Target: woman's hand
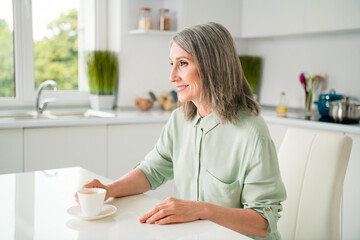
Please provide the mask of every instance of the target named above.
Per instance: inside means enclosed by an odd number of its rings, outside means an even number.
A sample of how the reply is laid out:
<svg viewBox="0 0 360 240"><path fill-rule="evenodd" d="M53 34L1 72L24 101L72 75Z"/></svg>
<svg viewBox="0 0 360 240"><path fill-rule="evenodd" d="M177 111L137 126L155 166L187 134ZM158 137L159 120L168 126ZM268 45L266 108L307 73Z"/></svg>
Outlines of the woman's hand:
<svg viewBox="0 0 360 240"><path fill-rule="evenodd" d="M139 219L140 223L145 223L145 222L150 224L155 223L160 225L174 223L187 222L194 221L200 219L202 208L201 202L191 201L182 200L170 197L164 201L156 206L149 212Z"/></svg>
<svg viewBox="0 0 360 240"><path fill-rule="evenodd" d="M101 188L106 189L106 193L105 200L109 198L111 196L110 194L109 187L103 184L97 179L94 179L89 182L88 182L82 186L82 190L84 188ZM74 196L76 201L77 202L79 203L78 196L78 195L76 192Z"/></svg>

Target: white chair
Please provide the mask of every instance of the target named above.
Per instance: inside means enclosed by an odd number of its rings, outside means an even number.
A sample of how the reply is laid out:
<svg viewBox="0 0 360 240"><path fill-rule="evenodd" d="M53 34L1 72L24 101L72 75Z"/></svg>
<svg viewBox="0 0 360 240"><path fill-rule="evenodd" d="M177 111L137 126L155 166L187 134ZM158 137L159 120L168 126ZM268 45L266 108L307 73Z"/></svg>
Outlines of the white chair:
<svg viewBox="0 0 360 240"><path fill-rule="evenodd" d="M344 179L352 146L352 139L344 134L303 129L289 128L285 136L278 153L281 175L287 191L287 200L283 202L283 211L280 213L281 217L278 224L278 229L282 236L283 240L324 240L339 239L339 223L340 203Z"/></svg>

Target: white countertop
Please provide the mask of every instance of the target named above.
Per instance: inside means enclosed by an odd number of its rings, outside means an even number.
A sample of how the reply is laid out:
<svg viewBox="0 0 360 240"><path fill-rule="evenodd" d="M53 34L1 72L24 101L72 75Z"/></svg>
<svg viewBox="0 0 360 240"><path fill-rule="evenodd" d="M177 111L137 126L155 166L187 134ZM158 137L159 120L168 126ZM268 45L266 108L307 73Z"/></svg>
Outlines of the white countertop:
<svg viewBox="0 0 360 240"><path fill-rule="evenodd" d="M111 216L99 220L87 221L74 218L67 214L67 209L75 205L74 194L86 181L96 178L107 184L110 180L81 168L73 168L57 169L45 171L0 175L0 181L2 185L0 197L0 239L4 240L11 239L68 239L124 239L128 240L135 239L144 240L151 239L158 240L193 239L202 240L223 239L230 240L251 239L247 237L208 221L198 221L187 223L166 225L144 224L139 223L138 219L161 201L144 194L110 200L106 202L117 207L117 212Z"/></svg>
<svg viewBox="0 0 360 240"><path fill-rule="evenodd" d="M311 120L306 120L302 112L303 111L297 111L289 112L286 118L281 117L277 117L277 113L276 113L275 109L269 108L264 108L261 113L264 119L267 123L271 123L285 125L294 127L305 128L310 128L322 130L333 131L348 133L356 134L360 134L360 124L342 124L330 122L319 121L320 117L318 113L313 113Z"/></svg>
<svg viewBox="0 0 360 240"><path fill-rule="evenodd" d="M91 116L87 117L69 116L62 116L58 118L53 119L45 118L29 118L25 119L21 118L20 119L6 118L0 118L0 129L5 128L28 128L45 127L68 126L91 125L105 125L118 124L139 123L143 123L166 122L170 116L171 112L159 110L150 111L144 112L134 109L129 110L108 111L104 112L109 115L105 117L97 117ZM87 111L87 109L58 109L53 112L72 112ZM0 113L1 116L1 110Z"/></svg>
<svg viewBox="0 0 360 240"><path fill-rule="evenodd" d="M159 110L154 110L146 112L142 112L136 109L130 109L128 110L122 110L107 112L113 115L110 117L78 117L64 116L57 119L38 118L26 119L22 119L0 118L0 129L13 128L31 128L46 127L69 126L94 125L109 125L120 124L145 123L166 122L170 116L171 112ZM323 130L336 131L356 134L360 134L360 124L342 124L318 121L319 117L317 113L313 113L313 120L305 120L301 111L288 111L288 118L281 118L276 116L275 108L269 107L263 107L261 114L268 123L282 124L290 126L312 128Z"/></svg>

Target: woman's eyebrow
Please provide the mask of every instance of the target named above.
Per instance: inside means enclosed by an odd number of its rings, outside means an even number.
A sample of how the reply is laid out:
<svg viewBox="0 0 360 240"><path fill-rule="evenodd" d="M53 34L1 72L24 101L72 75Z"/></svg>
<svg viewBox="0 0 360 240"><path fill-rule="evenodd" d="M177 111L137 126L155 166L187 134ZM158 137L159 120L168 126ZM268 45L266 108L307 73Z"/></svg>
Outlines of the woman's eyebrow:
<svg viewBox="0 0 360 240"><path fill-rule="evenodd" d="M192 60L188 57L184 56L180 56L174 59L177 60L184 58L188 60ZM171 60L170 56L169 59L170 60Z"/></svg>

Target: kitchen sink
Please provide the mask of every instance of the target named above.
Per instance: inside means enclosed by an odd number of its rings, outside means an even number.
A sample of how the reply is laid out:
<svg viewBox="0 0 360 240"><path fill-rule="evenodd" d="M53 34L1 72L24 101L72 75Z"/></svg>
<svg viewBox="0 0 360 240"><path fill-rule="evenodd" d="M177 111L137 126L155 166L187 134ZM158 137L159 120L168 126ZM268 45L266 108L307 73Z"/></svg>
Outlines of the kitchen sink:
<svg viewBox="0 0 360 240"><path fill-rule="evenodd" d="M87 110L61 111L46 111L42 114L44 117L56 119L69 118L106 118L113 117L117 116L113 113L100 111L89 109Z"/></svg>
<svg viewBox="0 0 360 240"><path fill-rule="evenodd" d="M0 115L0 119L3 120L13 120L20 119L18 120L29 119L34 119L38 118L37 113L35 111L21 112L12 112L8 111L10 112L1 112Z"/></svg>
<svg viewBox="0 0 360 240"><path fill-rule="evenodd" d="M117 115L116 114L108 112L98 111L96 110L87 109L83 110L59 110L45 111L41 114L39 114L35 111L26 111L24 112L18 111L0 112L0 120L17 120L40 119L66 119L89 118L105 118L114 117Z"/></svg>

